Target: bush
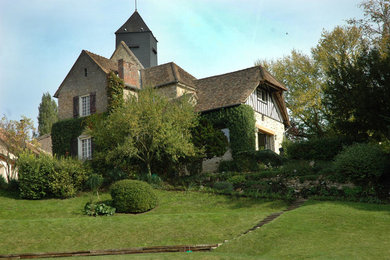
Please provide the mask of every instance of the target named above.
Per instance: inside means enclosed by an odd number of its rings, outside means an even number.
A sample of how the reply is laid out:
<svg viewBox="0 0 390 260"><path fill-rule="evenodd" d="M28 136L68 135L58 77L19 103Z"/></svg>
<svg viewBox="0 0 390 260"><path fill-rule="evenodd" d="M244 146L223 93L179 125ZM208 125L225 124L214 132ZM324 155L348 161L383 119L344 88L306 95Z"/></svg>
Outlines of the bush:
<svg viewBox="0 0 390 260"><path fill-rule="evenodd" d="M336 156L334 164L335 170L339 176L356 184L365 187L373 187L377 185L379 180L385 172L386 160L386 156L379 146L374 144L361 143L363 144L355 144L350 146L343 150L340 154Z"/></svg>
<svg viewBox="0 0 390 260"><path fill-rule="evenodd" d="M313 166L308 161L298 160L292 160L294 161L290 161L282 167L280 169L280 173L284 176L298 176L313 175L316 173L314 169L314 163Z"/></svg>
<svg viewBox="0 0 390 260"><path fill-rule="evenodd" d="M231 177L227 180L227 181L232 184L235 189L239 188L243 188L242 187L246 181L246 179L244 175L236 175Z"/></svg>
<svg viewBox="0 0 390 260"><path fill-rule="evenodd" d="M1 175L0 176L0 189L6 189L7 187L7 183L5 178Z"/></svg>
<svg viewBox="0 0 390 260"><path fill-rule="evenodd" d="M111 188L111 196L113 200L113 204L117 211L117 212L130 213L140 213L148 211L156 207L158 203L158 198L151 186L145 182L133 180L122 180L113 184Z"/></svg>
<svg viewBox="0 0 390 260"><path fill-rule="evenodd" d="M86 180L89 173L87 169L84 168L81 162L75 159L67 158L63 158L57 159L45 154L35 155L26 151L20 155L17 161L17 164L19 172L19 183L20 197L28 199L41 199L46 197L67 198L74 196L76 192L81 190Z"/></svg>
<svg viewBox="0 0 390 260"><path fill-rule="evenodd" d="M48 177L54 170L54 164L53 160L46 155L44 155L37 157L31 153L25 152L20 155L17 161L20 196L21 198L32 199L41 199L47 196L49 192L49 181Z"/></svg>
<svg viewBox="0 0 390 260"><path fill-rule="evenodd" d="M296 142L291 142L285 143L285 149L287 158L297 160L326 160L330 161L342 150L344 146L352 144L352 138L343 137L337 136L339 137L332 137L314 138L307 140Z"/></svg>
<svg viewBox="0 0 390 260"><path fill-rule="evenodd" d="M226 181L221 181L223 182L216 182L213 186L214 190L216 190L218 192L225 194L231 194L233 191L233 185L231 183Z"/></svg>
<svg viewBox="0 0 390 260"><path fill-rule="evenodd" d="M87 202L84 208L84 212L86 215L93 216L113 216L116 210L115 208L108 205L110 203L104 202L97 202L95 203L91 202Z"/></svg>

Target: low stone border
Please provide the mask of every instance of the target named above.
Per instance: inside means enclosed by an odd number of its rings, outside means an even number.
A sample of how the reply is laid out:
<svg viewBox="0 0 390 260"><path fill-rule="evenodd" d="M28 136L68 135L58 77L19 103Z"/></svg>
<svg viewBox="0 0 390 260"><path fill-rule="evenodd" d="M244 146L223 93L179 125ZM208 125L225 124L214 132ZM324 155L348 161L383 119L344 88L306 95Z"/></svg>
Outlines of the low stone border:
<svg viewBox="0 0 390 260"><path fill-rule="evenodd" d="M118 249L96 250L85 251L63 252L35 253L18 254L0 255L0 258L11 259L27 259L40 258L61 257L88 256L116 255L130 254L151 253L178 252L186 252L205 251L209 251L212 249L216 248L221 244L205 244L203 245L189 245L167 246L163 246L143 247L124 249Z"/></svg>

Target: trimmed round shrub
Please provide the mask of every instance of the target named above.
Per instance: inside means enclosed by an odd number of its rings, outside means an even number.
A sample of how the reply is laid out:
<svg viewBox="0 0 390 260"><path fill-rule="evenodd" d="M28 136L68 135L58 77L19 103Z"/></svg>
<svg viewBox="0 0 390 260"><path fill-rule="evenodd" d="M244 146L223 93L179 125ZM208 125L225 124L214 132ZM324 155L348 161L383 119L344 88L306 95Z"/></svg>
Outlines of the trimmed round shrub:
<svg viewBox="0 0 390 260"><path fill-rule="evenodd" d="M336 156L334 164L335 170L339 176L353 182L358 185L369 187L377 184L380 177L384 174L385 170L386 160L386 156L379 146L375 144L370 144L363 143L359 144L355 144L345 148L341 153Z"/></svg>
<svg viewBox="0 0 390 260"><path fill-rule="evenodd" d="M134 180L122 180L115 183L111 186L111 196L113 200L113 205L117 210L117 212L128 213L140 213L148 211L156 207L158 203L158 199L152 187L148 183L140 181Z"/></svg>

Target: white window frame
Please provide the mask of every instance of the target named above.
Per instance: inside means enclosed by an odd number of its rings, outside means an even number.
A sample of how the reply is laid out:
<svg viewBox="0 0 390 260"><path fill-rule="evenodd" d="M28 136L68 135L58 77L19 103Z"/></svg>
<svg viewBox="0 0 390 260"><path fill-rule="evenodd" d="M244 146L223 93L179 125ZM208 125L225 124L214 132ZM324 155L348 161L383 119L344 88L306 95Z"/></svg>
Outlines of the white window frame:
<svg viewBox="0 0 390 260"><path fill-rule="evenodd" d="M78 138L78 156L80 160L88 160L92 159L92 140L90 136L83 135Z"/></svg>
<svg viewBox="0 0 390 260"><path fill-rule="evenodd" d="M79 96L79 116L82 117L89 116L91 113L90 108L91 104L90 95ZM86 105L84 109L83 102L85 99L85 103Z"/></svg>

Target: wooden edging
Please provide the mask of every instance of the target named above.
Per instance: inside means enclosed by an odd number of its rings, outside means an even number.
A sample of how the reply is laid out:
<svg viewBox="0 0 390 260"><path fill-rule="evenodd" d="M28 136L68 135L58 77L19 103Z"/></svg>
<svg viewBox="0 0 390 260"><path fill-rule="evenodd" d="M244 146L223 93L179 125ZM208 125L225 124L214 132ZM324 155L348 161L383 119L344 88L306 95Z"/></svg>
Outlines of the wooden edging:
<svg viewBox="0 0 390 260"><path fill-rule="evenodd" d="M88 251L61 252L37 253L14 254L4 255L0 255L0 258L13 259L29 259L38 258L61 257L84 256L91 256L114 255L130 254L151 253L178 252L209 251L218 247L221 244L206 244L202 245L189 245L167 246L162 246L142 247L123 249L92 250Z"/></svg>

